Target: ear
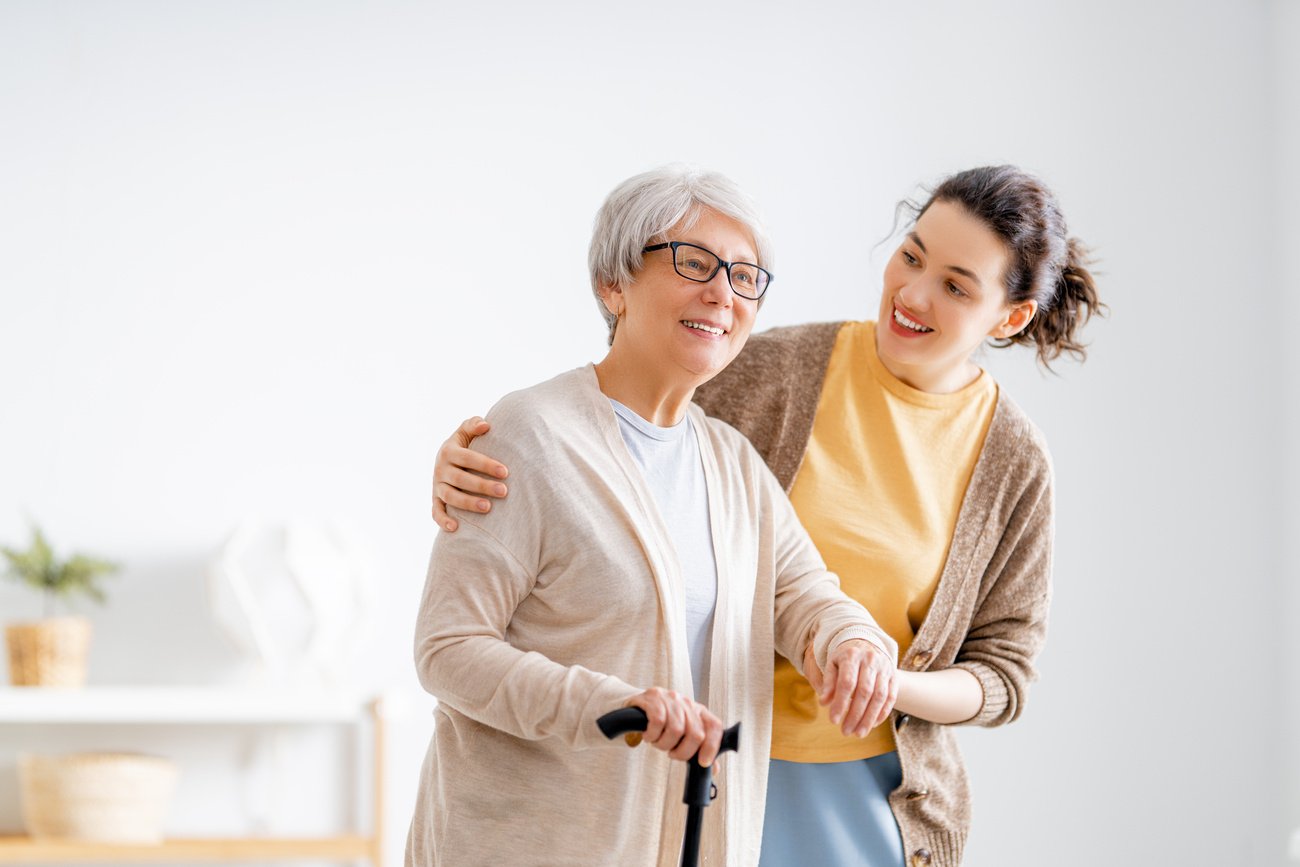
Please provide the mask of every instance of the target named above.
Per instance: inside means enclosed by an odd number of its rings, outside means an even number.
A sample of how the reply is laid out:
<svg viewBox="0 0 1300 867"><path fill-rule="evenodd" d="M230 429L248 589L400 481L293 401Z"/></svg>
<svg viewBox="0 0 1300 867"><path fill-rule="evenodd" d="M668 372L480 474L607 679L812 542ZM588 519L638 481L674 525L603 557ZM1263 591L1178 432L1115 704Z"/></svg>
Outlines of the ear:
<svg viewBox="0 0 1300 867"><path fill-rule="evenodd" d="M598 287L599 294L607 310L616 317L623 315L625 300L621 287L614 284L606 284L602 283Z"/></svg>
<svg viewBox="0 0 1300 867"><path fill-rule="evenodd" d="M990 332L990 336L999 339L1004 339L1012 337L1020 333L1029 325L1037 311L1038 302L1033 299L1029 299L1010 308L1004 319Z"/></svg>

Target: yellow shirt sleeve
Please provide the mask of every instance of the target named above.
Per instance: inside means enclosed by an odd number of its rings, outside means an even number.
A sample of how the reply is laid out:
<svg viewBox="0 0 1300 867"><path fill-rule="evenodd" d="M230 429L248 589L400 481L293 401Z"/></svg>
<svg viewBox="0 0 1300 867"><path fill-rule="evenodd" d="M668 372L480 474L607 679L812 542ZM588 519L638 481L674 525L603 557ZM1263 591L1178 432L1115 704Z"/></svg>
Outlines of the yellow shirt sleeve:
<svg viewBox="0 0 1300 867"><path fill-rule="evenodd" d="M997 386L985 371L957 393L932 394L915 390L889 373L876 355L874 322L850 322L841 327L832 352L805 456L790 492L791 502L831 571L839 574L844 592L864 605L897 643L902 658L926 616L945 561L962 502L997 402ZM785 659L776 659L772 757L789 761L836 762L872 757L895 749L888 721L862 739L845 737L830 721L810 685Z"/></svg>

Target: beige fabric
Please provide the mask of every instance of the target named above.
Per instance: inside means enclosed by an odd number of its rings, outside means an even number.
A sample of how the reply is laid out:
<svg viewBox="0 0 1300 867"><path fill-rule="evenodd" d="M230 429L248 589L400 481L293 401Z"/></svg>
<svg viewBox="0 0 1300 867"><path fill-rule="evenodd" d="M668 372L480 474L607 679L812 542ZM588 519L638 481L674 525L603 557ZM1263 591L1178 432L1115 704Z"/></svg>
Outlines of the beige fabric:
<svg viewBox="0 0 1300 867"><path fill-rule="evenodd" d="M434 734L424 766L408 844L408 865L539 864L677 864L682 838L684 765L645 745L634 750L603 740L594 720L651 685L689 692L691 680L685 635L680 569L650 493L621 438L613 412L589 365L503 399L488 416L494 430L477 445L512 468L512 492L487 515L457 512L462 529L436 539L417 624L415 661L422 684L439 699ZM813 630L819 659L848 638L866 638L895 649L861 606L844 597L799 524L780 486L751 446L734 430L691 407L706 477L719 580L707 705L726 722L742 722L741 752L725 758L718 779L721 796L706 811L701 864L751 865L757 862L766 787L774 650L798 661Z"/></svg>
<svg viewBox="0 0 1300 867"><path fill-rule="evenodd" d="M1052 466L1043 436L1001 389L982 450L962 504L946 561L930 609L899 666L918 671L963 667L980 680L984 693L983 707L970 724L994 726L1013 721L1021 714L1031 681L1035 679L1034 661L1045 640L1049 605L1053 529ZM695 399L709 414L733 424L756 445L787 491L797 473L809 439L830 354L842 322L777 328L752 336L734 363L696 393ZM893 724L904 780L890 800L902 833L908 863L948 867L959 865L970 823L970 790L952 727L896 716Z"/></svg>

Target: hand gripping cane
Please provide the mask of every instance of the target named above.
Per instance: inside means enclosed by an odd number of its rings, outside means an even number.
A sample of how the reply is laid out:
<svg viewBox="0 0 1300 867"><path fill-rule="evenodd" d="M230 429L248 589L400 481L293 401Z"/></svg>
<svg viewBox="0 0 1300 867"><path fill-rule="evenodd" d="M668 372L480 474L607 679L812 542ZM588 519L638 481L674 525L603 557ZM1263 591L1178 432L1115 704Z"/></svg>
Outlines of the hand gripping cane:
<svg viewBox="0 0 1300 867"><path fill-rule="evenodd" d="M688 807L681 862L682 867L697 867L703 811L716 796L716 789L712 781L712 767L702 767L694 755L688 760L688 770L683 801ZM604 735L610 740L620 734L645 731L649 720L642 708L630 707L610 712L599 718L597 723ZM718 756L725 752L738 750L740 723L724 730Z"/></svg>

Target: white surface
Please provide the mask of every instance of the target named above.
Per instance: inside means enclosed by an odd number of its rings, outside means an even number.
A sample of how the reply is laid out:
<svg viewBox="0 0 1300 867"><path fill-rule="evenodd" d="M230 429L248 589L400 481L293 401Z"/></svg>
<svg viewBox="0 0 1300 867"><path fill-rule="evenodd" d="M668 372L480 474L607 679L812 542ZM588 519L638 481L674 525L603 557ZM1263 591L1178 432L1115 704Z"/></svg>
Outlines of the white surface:
<svg viewBox="0 0 1300 867"><path fill-rule="evenodd" d="M90 687L78 690L19 688L0 688L0 723L156 723L161 724L184 723L210 724L231 723L349 723L362 720L369 715L370 700L332 694L285 691L256 691L237 689L171 687Z"/></svg>
<svg viewBox="0 0 1300 867"><path fill-rule="evenodd" d="M1286 705L1283 715L1282 776L1289 784L1279 805L1281 827L1295 827L1290 844L1293 859L1300 860L1300 627L1300 508L1300 415L1300 342L1286 339L1286 375L1288 399L1284 402L1284 424L1288 446L1282 457L1280 479L1285 501L1276 526L1285 546L1283 567L1275 577L1281 602L1272 619L1272 628L1278 632L1277 653L1283 661L1282 680ZM1278 284L1283 322L1290 333L1300 324L1300 271L1293 265L1300 233L1300 3L1295 0L1273 0L1275 23L1273 31L1278 139L1275 144L1279 167L1273 244L1286 253L1279 257Z"/></svg>
<svg viewBox="0 0 1300 867"><path fill-rule="evenodd" d="M894 202L920 182L979 162L1011 160L1043 173L1061 195L1073 230L1097 248L1111 320L1091 328L1092 360L1041 377L1024 353L991 353L988 366L1049 436L1058 474L1057 572L1051 636L1024 720L1005 730L961 732L975 795L967 867L1278 864L1300 816L1295 738L1296 653L1296 558L1283 562L1284 514L1295 524L1296 482L1278 472L1300 435L1283 427L1300 375L1283 376L1282 348L1300 325L1294 285L1294 204L1295 148L1274 147L1277 115L1294 118L1295 2L1176 2L666 3L647 8L594 2L472 4L7 1L0 15L0 542L22 539L29 514L59 543L125 562L96 621L92 684L237 683L246 672L208 617L202 571L226 530L250 513L353 519L374 549L377 631L350 662L350 682L363 693L412 684L411 629L431 540L428 475L437 441L507 391L601 356L604 331L584 271L588 230L602 195L629 174L668 160L689 159L733 174L771 215L778 278L758 325L873 315ZM248 822L231 791L243 748L191 730L8 726L0 731L0 830L17 824L5 758L28 746L163 746L188 770L177 799L176 828L238 833ZM430 727L428 716L394 734L388 847L396 864ZM301 786L283 805L281 830L326 831L332 806ZM302 774L330 773L341 747L295 739ZM0 621L38 613L35 597L0 584ZM673 96L705 96L712 122L688 125L672 109ZM736 62L736 46L757 50L758 62Z"/></svg>

